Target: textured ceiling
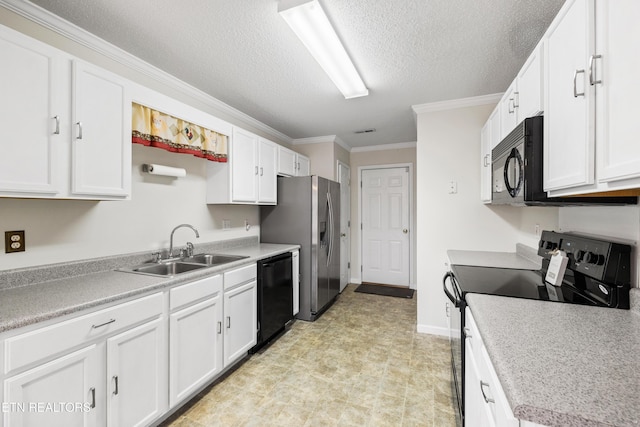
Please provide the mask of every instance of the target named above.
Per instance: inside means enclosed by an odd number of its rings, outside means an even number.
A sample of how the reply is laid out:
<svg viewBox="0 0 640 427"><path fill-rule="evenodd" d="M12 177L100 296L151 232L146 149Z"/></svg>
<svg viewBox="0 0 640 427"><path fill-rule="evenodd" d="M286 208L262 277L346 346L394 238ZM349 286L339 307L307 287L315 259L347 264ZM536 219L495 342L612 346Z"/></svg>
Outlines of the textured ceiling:
<svg viewBox="0 0 640 427"><path fill-rule="evenodd" d="M394 2L379 0L320 0L369 90L370 96L346 100L278 14L276 0L33 0L33 2L169 73L292 138L300 138L335 135L352 147L416 141L416 128L411 109L412 105L497 93L505 90L565 0L399 0ZM375 127L377 132L357 135L353 131Z"/></svg>

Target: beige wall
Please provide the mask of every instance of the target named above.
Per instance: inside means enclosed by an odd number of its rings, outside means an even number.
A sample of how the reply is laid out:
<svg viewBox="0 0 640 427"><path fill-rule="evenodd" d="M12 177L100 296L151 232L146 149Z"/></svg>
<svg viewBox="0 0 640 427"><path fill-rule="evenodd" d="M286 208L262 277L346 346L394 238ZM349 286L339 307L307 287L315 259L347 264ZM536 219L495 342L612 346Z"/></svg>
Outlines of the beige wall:
<svg viewBox="0 0 640 427"><path fill-rule="evenodd" d="M351 282L358 283L361 281L361 264L360 231L359 223L360 221L360 214L358 210L358 203L360 183L360 179L359 172L362 167L383 165L400 164L409 164L413 165L413 175L412 190L413 209L411 213L413 220L413 228L415 231L416 215L416 148L403 148L401 149L387 149L372 151L352 151L350 160L352 189L351 200L351 222L353 226L351 228ZM410 263L412 268L411 280L412 288L415 283L415 267L416 261L415 238L413 238L411 245L412 258Z"/></svg>
<svg viewBox="0 0 640 427"><path fill-rule="evenodd" d="M447 249L502 251L514 252L517 241L532 246L536 244L535 224L539 224L542 229L558 229L558 208L523 208L485 205L480 200L480 131L493 107L491 104L436 112L419 114L417 120L418 141L417 146L417 260L418 331L447 335L445 305L448 300L442 291L442 278L447 269ZM458 194L448 194L450 181L457 181Z"/></svg>
<svg viewBox="0 0 640 427"><path fill-rule="evenodd" d="M293 150L310 158L310 171L311 175L317 175L328 179L335 180L334 169L333 165L334 161L333 142L321 142L323 143L305 144L300 144L294 145Z"/></svg>

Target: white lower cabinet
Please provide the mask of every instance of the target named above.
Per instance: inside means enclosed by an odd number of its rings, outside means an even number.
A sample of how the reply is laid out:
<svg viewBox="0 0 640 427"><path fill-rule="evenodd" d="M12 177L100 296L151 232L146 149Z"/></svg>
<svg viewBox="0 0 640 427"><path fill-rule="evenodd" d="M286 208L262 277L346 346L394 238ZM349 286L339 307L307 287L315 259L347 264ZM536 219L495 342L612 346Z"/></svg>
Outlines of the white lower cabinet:
<svg viewBox="0 0 640 427"><path fill-rule="evenodd" d="M224 367L228 366L245 355L257 343L257 293L256 264L225 274L224 311ZM233 276L233 272L239 272L239 270L247 270L241 282L236 282L238 278Z"/></svg>
<svg viewBox="0 0 640 427"><path fill-rule="evenodd" d="M470 309L467 306L465 314L465 385L464 396L465 424L469 426L494 427L519 427L519 420L514 417L503 390L487 353Z"/></svg>
<svg viewBox="0 0 640 427"><path fill-rule="evenodd" d="M3 367L4 401L17 405L14 409L4 412L4 427L77 426L121 426L126 427L147 425L167 411L166 321L163 315L163 294L157 293L75 318L14 335L4 340L5 363Z"/></svg>
<svg viewBox="0 0 640 427"><path fill-rule="evenodd" d="M4 412L4 427L21 426L77 427L102 425L99 421L100 404L104 399L104 388L99 386L105 382L100 379L100 366L104 360L104 356L94 344L4 380L5 395L3 401L15 406Z"/></svg>
<svg viewBox="0 0 640 427"><path fill-rule="evenodd" d="M165 412L167 408L166 401L166 369L165 356L166 332L164 319L159 318L115 336L107 340L107 426L146 426Z"/></svg>
<svg viewBox="0 0 640 427"><path fill-rule="evenodd" d="M204 279L172 289L170 297L172 307L180 306L184 307L170 314L170 361L169 365L170 379L170 406L173 407L188 397L222 371L222 351L223 347L222 328L222 287L223 275L216 276Z"/></svg>

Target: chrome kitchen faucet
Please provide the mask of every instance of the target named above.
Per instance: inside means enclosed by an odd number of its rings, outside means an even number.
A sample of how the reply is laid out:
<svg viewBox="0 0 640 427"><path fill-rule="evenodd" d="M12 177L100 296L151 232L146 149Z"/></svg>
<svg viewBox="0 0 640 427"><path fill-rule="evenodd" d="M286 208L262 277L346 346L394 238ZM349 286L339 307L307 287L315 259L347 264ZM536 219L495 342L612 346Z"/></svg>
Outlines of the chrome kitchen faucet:
<svg viewBox="0 0 640 427"><path fill-rule="evenodd" d="M173 237L176 230L180 228L185 227L192 229L195 233L196 234L196 238L199 238L199 233L197 229L191 225L189 224L180 224L173 229L170 236L170 245L169 249L168 258L174 257L173 256ZM187 244L187 251L192 253L187 255L190 256L193 254L193 246L194 245L189 242Z"/></svg>

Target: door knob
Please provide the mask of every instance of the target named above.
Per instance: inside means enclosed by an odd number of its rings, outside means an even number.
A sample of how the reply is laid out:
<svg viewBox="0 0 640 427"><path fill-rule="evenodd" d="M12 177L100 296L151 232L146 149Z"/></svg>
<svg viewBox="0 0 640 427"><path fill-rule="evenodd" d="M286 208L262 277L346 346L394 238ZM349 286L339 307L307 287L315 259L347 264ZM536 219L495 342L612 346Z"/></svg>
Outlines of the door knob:
<svg viewBox="0 0 640 427"><path fill-rule="evenodd" d="M346 233L341 233L340 236L342 237L346 237Z"/></svg>
<svg viewBox="0 0 640 427"><path fill-rule="evenodd" d="M406 228L401 231L405 234L409 233L408 232L408 228L407 230Z"/></svg>

